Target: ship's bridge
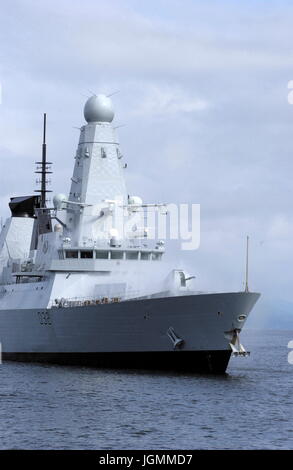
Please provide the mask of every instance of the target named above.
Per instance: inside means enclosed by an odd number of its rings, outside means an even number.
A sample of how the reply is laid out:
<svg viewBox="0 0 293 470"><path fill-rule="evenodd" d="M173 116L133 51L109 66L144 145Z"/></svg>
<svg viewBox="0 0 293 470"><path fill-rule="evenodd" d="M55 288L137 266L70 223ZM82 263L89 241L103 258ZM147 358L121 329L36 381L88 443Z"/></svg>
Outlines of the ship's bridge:
<svg viewBox="0 0 293 470"><path fill-rule="evenodd" d="M120 248L102 249L76 248L72 248L68 249L63 249L59 250L59 259L63 260L78 259L80 260L85 259L90 259L117 260L142 260L146 261L149 260L156 261L161 260L163 252L160 250L129 248L124 250Z"/></svg>
<svg viewBox="0 0 293 470"><path fill-rule="evenodd" d="M129 263L129 270L131 265L133 269L141 269L142 265L146 267L147 262L152 263L161 261L165 249L161 247L150 248L138 247L112 247L108 246L96 247L73 247L60 247L58 250L58 258L52 259L48 267L49 271L55 271L82 272L86 271L91 272L112 272L116 267L122 263ZM132 264L135 260L138 265Z"/></svg>

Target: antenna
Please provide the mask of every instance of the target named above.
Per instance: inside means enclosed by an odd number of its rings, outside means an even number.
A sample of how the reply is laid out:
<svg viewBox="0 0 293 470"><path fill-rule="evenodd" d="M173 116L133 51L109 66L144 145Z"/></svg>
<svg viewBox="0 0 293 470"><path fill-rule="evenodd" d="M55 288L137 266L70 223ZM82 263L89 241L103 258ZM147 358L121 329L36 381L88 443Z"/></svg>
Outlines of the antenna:
<svg viewBox="0 0 293 470"><path fill-rule="evenodd" d="M246 249L246 268L245 285L245 292L249 292L248 281L248 276L249 258L249 236L247 236Z"/></svg>
<svg viewBox="0 0 293 470"><path fill-rule="evenodd" d="M110 97L120 92L120 90L117 90L113 92L105 96Z"/></svg>
<svg viewBox="0 0 293 470"><path fill-rule="evenodd" d="M91 94L91 96L97 96L96 93L91 90L87 89L87 92L88 90Z"/></svg>
<svg viewBox="0 0 293 470"><path fill-rule="evenodd" d="M89 89L86 90L89 92L90 92L90 96L86 95L82 94L83 96L87 96L87 98L91 97L91 96L95 96L96 98L97 94L95 92ZM107 96L108 98L120 92L120 90L117 90L109 94L106 94L106 98Z"/></svg>
<svg viewBox="0 0 293 470"><path fill-rule="evenodd" d="M53 191L47 190L47 184L51 182L47 178L47 174L52 174L51 167L52 163L46 161L46 113L44 113L43 126L43 133L42 156L42 162L36 162L37 167L35 173L36 173L41 175L41 179L36 181L36 183L41 185L41 189L35 190L35 192L40 192L41 200L41 208L45 208L47 200L46 199L46 193Z"/></svg>

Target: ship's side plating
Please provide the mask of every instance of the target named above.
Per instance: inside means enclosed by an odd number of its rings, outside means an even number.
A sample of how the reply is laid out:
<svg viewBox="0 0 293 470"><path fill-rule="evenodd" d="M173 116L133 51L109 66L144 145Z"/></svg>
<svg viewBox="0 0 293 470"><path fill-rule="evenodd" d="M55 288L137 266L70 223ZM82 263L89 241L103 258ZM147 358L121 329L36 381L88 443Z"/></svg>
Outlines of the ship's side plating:
<svg viewBox="0 0 293 470"><path fill-rule="evenodd" d="M11 359L57 362L72 364L90 364L115 367L158 367L190 370L194 371L201 370L217 372L224 372L232 350L229 345L231 332L242 329L244 323L259 295L250 293L226 293L224 294L205 294L127 301L120 303L93 305L78 307L59 307L45 309L2 311L0 317L0 329L2 333L4 357Z"/></svg>

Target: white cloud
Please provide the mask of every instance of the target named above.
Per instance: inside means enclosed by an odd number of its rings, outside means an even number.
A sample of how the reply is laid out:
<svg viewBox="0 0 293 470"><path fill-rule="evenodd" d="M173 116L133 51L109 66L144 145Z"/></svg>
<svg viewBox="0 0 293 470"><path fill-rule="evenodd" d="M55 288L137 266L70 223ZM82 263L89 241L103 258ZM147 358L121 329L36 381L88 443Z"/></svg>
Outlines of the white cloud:
<svg viewBox="0 0 293 470"><path fill-rule="evenodd" d="M191 113L205 110L209 107L209 103L205 100L192 95L178 87L163 86L159 87L154 85L145 86L144 94L143 92L138 105L134 110L132 114L144 117L148 116L155 117L170 117L170 115L175 115L179 120L182 113Z"/></svg>
<svg viewBox="0 0 293 470"><path fill-rule="evenodd" d="M269 239L277 240L288 239L293 240L293 221L291 216L291 222L290 224L289 216L285 214L276 214L271 221L268 230L268 235Z"/></svg>
<svg viewBox="0 0 293 470"><path fill-rule="evenodd" d="M48 156L53 163L53 191L67 192L79 133L71 128L83 124L82 108L88 88L98 92L122 91L113 97L116 112L116 124L126 124L119 132L122 150L129 165L127 170L130 194L142 194L144 201L201 203L202 233L200 249L185 258L191 272L196 271L198 282L209 290L239 288L243 279L245 234L251 234L253 262L252 284L265 294L274 288L280 296L292 297L292 199L293 147L292 142L293 106L289 106L287 84L292 78L293 9L288 3L283 5L276 1L258 3L204 2L186 0L184 8L179 0L141 2L130 0L84 1L42 1L24 0L2 5L0 21L1 61L0 80L3 84L3 102L0 106L0 122L1 172L0 201L2 214L9 195L30 193L35 189L33 172L34 164L40 154L42 113L48 112Z"/></svg>

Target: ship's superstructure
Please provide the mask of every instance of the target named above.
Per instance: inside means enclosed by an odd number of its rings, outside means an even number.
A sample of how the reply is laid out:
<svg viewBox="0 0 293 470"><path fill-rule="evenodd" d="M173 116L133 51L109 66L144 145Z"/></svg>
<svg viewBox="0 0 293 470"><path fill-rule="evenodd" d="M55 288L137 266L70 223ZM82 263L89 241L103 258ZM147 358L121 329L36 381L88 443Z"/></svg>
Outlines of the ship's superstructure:
<svg viewBox="0 0 293 470"><path fill-rule="evenodd" d="M239 340L239 332L259 295L250 292L207 294L195 292L191 277L182 269L170 269L164 261L164 245L162 241L148 240L148 229L145 225L144 209L165 210L161 204L144 204L140 197L128 195L124 175L126 166L112 122L114 113L110 99L103 95L94 95L85 103L84 114L87 124L81 127L69 195L58 194L53 198L53 207L46 207L45 195L46 189L43 179L41 196L12 198L10 205L12 214L3 227L0 237L1 284L0 289L0 338L4 358L92 364L100 366L170 367L222 372L226 369L231 352L244 355L245 351ZM47 177L43 142L42 177Z"/></svg>

